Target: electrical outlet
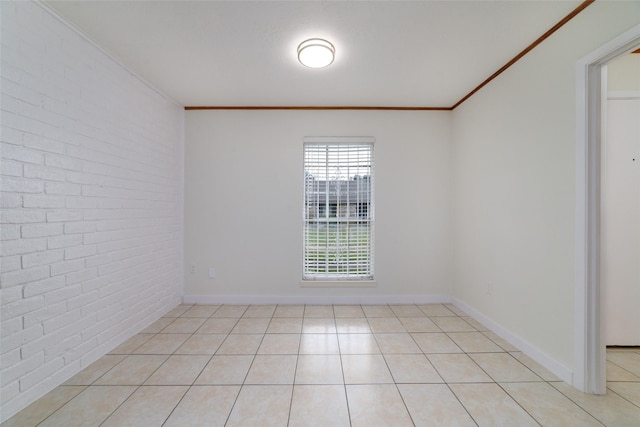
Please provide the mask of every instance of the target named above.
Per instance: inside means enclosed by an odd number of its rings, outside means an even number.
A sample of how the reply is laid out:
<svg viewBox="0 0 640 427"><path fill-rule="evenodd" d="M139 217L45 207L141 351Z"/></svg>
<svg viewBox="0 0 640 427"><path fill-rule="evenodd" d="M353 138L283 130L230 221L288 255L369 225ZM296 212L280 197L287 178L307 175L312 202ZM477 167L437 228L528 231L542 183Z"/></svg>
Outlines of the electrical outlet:
<svg viewBox="0 0 640 427"><path fill-rule="evenodd" d="M190 265L190 266L189 270L191 274L195 273L196 271L196 265L193 261Z"/></svg>
<svg viewBox="0 0 640 427"><path fill-rule="evenodd" d="M215 269L212 267L210 267L208 271L208 277L211 279L215 278Z"/></svg>
<svg viewBox="0 0 640 427"><path fill-rule="evenodd" d="M487 292L486 290L487 295L492 295L493 291L493 285L492 283L488 283L487 286Z"/></svg>

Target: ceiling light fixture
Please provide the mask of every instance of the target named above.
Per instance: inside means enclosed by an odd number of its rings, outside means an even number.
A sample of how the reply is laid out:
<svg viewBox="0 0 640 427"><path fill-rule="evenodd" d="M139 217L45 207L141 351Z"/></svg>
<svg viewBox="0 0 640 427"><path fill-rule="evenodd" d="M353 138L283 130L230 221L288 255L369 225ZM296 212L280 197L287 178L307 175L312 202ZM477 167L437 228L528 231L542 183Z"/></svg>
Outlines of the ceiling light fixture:
<svg viewBox="0 0 640 427"><path fill-rule="evenodd" d="M297 48L299 62L303 65L310 68L322 68L328 66L334 61L335 53L335 48L331 43L323 39L314 38L303 41Z"/></svg>

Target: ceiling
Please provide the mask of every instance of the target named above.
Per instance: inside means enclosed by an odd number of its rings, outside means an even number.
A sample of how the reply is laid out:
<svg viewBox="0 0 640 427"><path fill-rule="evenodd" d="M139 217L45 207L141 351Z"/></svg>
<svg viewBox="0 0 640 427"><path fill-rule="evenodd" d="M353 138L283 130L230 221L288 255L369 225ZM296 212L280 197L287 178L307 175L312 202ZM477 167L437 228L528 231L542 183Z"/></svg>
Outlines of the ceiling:
<svg viewBox="0 0 640 427"><path fill-rule="evenodd" d="M450 107L481 83L578 6L583 1L477 1L107 1L67 1L49 0L48 5L131 70L184 106L354 106ZM335 44L336 60L326 69L308 69L297 62L296 49L299 43L310 37L323 37Z"/></svg>

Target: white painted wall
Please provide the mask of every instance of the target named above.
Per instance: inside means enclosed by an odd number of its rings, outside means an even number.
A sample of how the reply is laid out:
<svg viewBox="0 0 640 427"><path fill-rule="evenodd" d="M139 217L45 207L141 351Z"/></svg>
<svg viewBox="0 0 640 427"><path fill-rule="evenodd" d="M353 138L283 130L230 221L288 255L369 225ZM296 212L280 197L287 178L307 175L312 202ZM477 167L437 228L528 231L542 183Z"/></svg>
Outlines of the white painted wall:
<svg viewBox="0 0 640 427"><path fill-rule="evenodd" d="M323 111L188 111L186 119L185 211L185 299L191 301L377 301L414 301L414 295L422 298L449 295L451 282L450 195L450 112ZM303 141L304 136L375 136L375 267L377 288L301 288L300 283L302 275ZM216 279L207 279L208 267L215 267ZM196 266L196 273L189 272L192 261Z"/></svg>
<svg viewBox="0 0 640 427"><path fill-rule="evenodd" d="M576 119L575 67L578 60L640 21L640 2L596 2L460 107L454 111L453 125L454 205L454 296L535 350L538 360L548 365L556 363L561 368L557 372L570 381L574 363L574 320L575 258L574 254Z"/></svg>
<svg viewBox="0 0 640 427"><path fill-rule="evenodd" d="M607 104L606 136L602 141L601 172L602 176L601 205L601 293L604 338L607 345L640 345L640 247L640 55L634 54L623 56L607 66L609 97Z"/></svg>
<svg viewBox="0 0 640 427"><path fill-rule="evenodd" d="M2 338L0 376L2 421L59 384L168 311L179 302L182 291L182 189L183 109L140 81L112 59L35 2L4 2L0 2L2 50L1 121L1 187L2 193L0 302Z"/></svg>

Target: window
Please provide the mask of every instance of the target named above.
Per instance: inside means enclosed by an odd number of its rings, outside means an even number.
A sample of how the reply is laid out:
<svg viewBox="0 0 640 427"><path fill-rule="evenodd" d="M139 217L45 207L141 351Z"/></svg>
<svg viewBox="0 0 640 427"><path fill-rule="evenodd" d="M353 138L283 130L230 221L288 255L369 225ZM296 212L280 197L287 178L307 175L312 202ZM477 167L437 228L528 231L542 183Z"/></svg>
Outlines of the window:
<svg viewBox="0 0 640 427"><path fill-rule="evenodd" d="M330 281L353 280L373 280L373 138L305 138L304 149L304 254L303 280L326 280Z"/></svg>

